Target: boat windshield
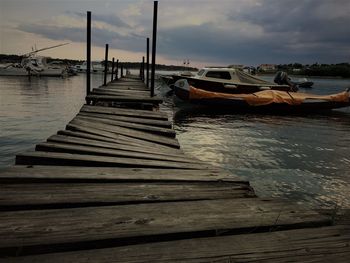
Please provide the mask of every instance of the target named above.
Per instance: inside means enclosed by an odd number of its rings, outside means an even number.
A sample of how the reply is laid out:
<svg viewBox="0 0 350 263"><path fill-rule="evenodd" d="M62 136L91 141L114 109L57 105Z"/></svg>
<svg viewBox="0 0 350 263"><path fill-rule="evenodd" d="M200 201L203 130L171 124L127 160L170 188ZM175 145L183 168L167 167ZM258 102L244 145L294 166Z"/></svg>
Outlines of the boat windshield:
<svg viewBox="0 0 350 263"><path fill-rule="evenodd" d="M203 68L202 70L200 70L197 74L198 76L202 76L205 71Z"/></svg>
<svg viewBox="0 0 350 263"><path fill-rule="evenodd" d="M225 79L231 79L231 74L227 71L208 71L206 75L206 77L210 78Z"/></svg>

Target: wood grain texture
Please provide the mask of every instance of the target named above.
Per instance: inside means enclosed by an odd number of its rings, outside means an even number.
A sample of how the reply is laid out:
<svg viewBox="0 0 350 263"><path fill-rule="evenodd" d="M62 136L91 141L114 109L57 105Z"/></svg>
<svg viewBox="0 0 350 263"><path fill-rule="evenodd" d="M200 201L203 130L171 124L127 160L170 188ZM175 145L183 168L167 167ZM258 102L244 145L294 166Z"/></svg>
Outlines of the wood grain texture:
<svg viewBox="0 0 350 263"><path fill-rule="evenodd" d="M254 198L246 198L243 203L241 199L233 199L158 203L127 205L82 208L37 210L27 211L1 212L0 223L0 235L7 238L0 240L0 248L12 248L24 246L31 246L82 242L91 241L96 242L109 239L125 240L135 238L142 239L147 236L162 236L172 234L180 234L188 236L204 232L208 235L214 235L222 231L244 230L249 232L261 229L292 228L304 226L319 226L329 224L330 219L315 212L286 202Z"/></svg>
<svg viewBox="0 0 350 263"><path fill-rule="evenodd" d="M95 167L83 167L61 166L25 166L17 165L12 167L0 168L0 181L2 182L21 183L29 181L44 182L72 182L76 181L83 182L120 182L142 182L146 181L159 182L176 182L180 183L191 182L230 182L241 183L249 185L249 182L227 172L219 169L198 170L168 169L134 168Z"/></svg>
<svg viewBox="0 0 350 263"><path fill-rule="evenodd" d="M94 155L88 155L76 154L53 152L47 152L38 151L34 152L29 152L21 153L16 156L16 164L23 165L55 165L70 166L103 167L132 167L139 168L143 167L154 168L167 168L190 169L203 169L210 168L210 166L205 164L199 163L187 163L166 161L142 159L119 157L102 156Z"/></svg>
<svg viewBox="0 0 350 263"><path fill-rule="evenodd" d="M166 114L162 112L151 111L143 110L135 110L120 108L112 107L94 106L88 105L84 105L81 109L80 111L83 112L99 113L106 114L110 114L118 116L126 116L137 117L147 119L153 119L168 120L168 118Z"/></svg>
<svg viewBox="0 0 350 263"><path fill-rule="evenodd" d="M110 248L51 254L45 255L21 257L8 259L7 263L54 263L58 262L73 263L113 263L122 262L127 263L131 262L135 263L146 262L184 262L188 263L209 262L223 262L227 263L236 262L271 262L275 263L296 262L314 263L317 262L328 262L346 263L350 261L350 254L349 245L350 234L349 227L323 227L317 228L303 229L254 234L217 237L154 243L121 247Z"/></svg>

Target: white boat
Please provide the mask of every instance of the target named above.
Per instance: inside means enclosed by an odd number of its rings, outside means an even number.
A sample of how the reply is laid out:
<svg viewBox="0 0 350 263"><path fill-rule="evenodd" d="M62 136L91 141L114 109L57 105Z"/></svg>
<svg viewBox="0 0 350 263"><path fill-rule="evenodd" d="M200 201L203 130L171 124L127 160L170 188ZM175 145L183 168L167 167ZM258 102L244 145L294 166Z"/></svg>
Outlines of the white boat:
<svg viewBox="0 0 350 263"><path fill-rule="evenodd" d="M37 56L37 53L41 51L61 46L66 44L62 44L33 51L24 55L20 63L15 63L0 67L0 75L3 76L47 76L62 77L67 76L67 67L65 66L54 64L47 64L47 58L43 56Z"/></svg>
<svg viewBox="0 0 350 263"><path fill-rule="evenodd" d="M91 63L90 70L91 68L91 73L103 73L105 68L102 62L94 61ZM87 63L86 61L79 65L75 65L73 68L79 73L86 73L87 69ZM111 69L108 69L108 73L110 70Z"/></svg>

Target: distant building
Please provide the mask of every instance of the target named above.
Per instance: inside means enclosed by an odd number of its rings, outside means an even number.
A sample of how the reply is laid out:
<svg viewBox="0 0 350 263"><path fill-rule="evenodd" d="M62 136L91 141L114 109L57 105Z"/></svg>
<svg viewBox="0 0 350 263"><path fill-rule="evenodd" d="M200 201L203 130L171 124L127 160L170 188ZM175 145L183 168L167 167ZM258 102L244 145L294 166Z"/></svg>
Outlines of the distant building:
<svg viewBox="0 0 350 263"><path fill-rule="evenodd" d="M260 71L276 71L276 65L272 64L262 64L258 67Z"/></svg>

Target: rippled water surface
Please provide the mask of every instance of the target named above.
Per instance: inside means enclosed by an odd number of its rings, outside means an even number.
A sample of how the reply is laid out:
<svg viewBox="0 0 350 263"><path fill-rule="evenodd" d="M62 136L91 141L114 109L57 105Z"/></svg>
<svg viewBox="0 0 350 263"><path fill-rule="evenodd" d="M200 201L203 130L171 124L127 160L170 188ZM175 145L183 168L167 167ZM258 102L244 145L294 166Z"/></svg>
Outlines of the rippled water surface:
<svg viewBox="0 0 350 263"><path fill-rule="evenodd" d="M293 116L246 114L233 114L203 111L188 104L179 102L171 96L165 96L165 103L161 106L173 119L178 138L185 152L207 162L227 169L233 173L249 180L259 196L274 197L284 197L311 205L332 207L336 205L350 209L350 108L339 110L327 115ZM27 78L0 77L0 166L13 165L15 154L33 148L35 144L42 141L64 127L76 114L84 102L85 90L85 75L65 79L55 78L34 78L29 82ZM315 88L309 91L321 94L332 93L344 90L344 88L350 86L350 80L311 79L315 82ZM102 76L93 75L92 88L102 83ZM168 90L167 86L157 83L157 91L164 96Z"/></svg>

